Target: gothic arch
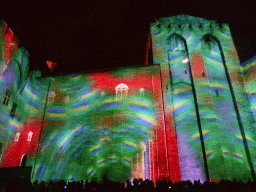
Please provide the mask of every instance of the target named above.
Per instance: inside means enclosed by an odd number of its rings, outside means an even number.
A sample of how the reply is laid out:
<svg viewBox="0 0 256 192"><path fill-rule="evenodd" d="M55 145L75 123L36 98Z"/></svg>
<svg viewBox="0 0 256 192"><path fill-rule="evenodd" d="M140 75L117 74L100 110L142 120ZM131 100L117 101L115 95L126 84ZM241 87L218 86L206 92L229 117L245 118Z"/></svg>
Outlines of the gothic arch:
<svg viewBox="0 0 256 192"><path fill-rule="evenodd" d="M219 45L220 43L220 42L218 38L210 33L206 33L208 34L203 35L201 39L201 40L205 40L207 38L211 38L217 42Z"/></svg>
<svg viewBox="0 0 256 192"><path fill-rule="evenodd" d="M26 154L22 154L24 155L22 156L20 166L25 167L27 159L27 155Z"/></svg>
<svg viewBox="0 0 256 192"><path fill-rule="evenodd" d="M254 178L256 177L250 153L245 135L245 134L241 118L237 103L236 98L233 87L232 83L228 70L225 59L223 50L220 42L218 38L215 36L209 33L208 33L201 37L202 42L207 40L207 41L211 40L216 42L218 46L218 50L219 49L222 61L224 70L225 70L225 74L227 79L228 84L232 99L232 100L236 115L238 124L242 137L243 140L245 153L246 155L252 176L252 178Z"/></svg>
<svg viewBox="0 0 256 192"><path fill-rule="evenodd" d="M176 33L174 33L167 38L167 42L168 41L172 40L172 42L167 43L172 47L167 49L169 70L170 74L171 87L172 99L172 103L174 103L174 86L178 85L183 86L190 86L192 93L185 93L187 94L192 94L186 96L193 99L187 100L188 103L195 106L195 110L196 114L198 129L198 133L200 136L200 140L202 149L203 157L203 161L202 170L203 166L207 181L209 181L209 174L206 156L204 141L202 134L202 130L197 98L192 72L187 43L186 39L180 35ZM194 163L196 164L192 166L190 165L184 165L181 171L181 176L187 179L192 179L191 175L188 174L187 170L196 169L195 167L198 167L198 163ZM176 128L180 126L180 132L177 132L177 142L183 142L181 139L183 136L182 124L176 124L175 117L178 116L175 112L174 107L173 110L174 124ZM190 154L184 150L183 153L179 153L182 158L190 159ZM175 38L175 43L179 43L179 45L172 45L173 38ZM183 99L181 96L178 96L178 102ZM192 117L188 117L186 121L190 121ZM183 48L179 48L182 43ZM180 145L177 146L181 146L184 144Z"/></svg>
<svg viewBox="0 0 256 192"><path fill-rule="evenodd" d="M175 43L178 47L180 43L180 42L181 40L184 45L185 51L189 50L187 49L187 45L186 40L184 37L177 33L174 33L168 37L167 40L168 44L171 44L171 41L175 41ZM178 41L179 39L180 41Z"/></svg>
<svg viewBox="0 0 256 192"><path fill-rule="evenodd" d="M167 41L171 40L172 37L175 36L179 37L181 39L185 42L186 42L185 38L181 35L177 33L174 33L170 35L167 39Z"/></svg>
<svg viewBox="0 0 256 192"><path fill-rule="evenodd" d="M168 61L169 69L170 73L171 85L172 90L173 88L173 84L175 84L175 77L172 76L176 74L172 74L171 66L170 64L173 59L173 57L182 57L183 60L187 59L188 60L189 60L189 56L186 39L184 37L177 33L172 33L167 39L168 45L169 45L167 49ZM188 67L179 64L178 67L181 67L183 70L185 74L187 74L188 68ZM174 65L173 67L175 67ZM181 48L182 47L184 48Z"/></svg>
<svg viewBox="0 0 256 192"><path fill-rule="evenodd" d="M201 39L201 41L204 43L208 43L206 42L210 43L210 47L212 43L216 43L218 47L219 51L220 49L221 54L223 54L223 58L221 59L224 59L224 55L223 52L219 39L215 36L209 33L208 33L204 35L203 35ZM223 63L224 65L224 62Z"/></svg>

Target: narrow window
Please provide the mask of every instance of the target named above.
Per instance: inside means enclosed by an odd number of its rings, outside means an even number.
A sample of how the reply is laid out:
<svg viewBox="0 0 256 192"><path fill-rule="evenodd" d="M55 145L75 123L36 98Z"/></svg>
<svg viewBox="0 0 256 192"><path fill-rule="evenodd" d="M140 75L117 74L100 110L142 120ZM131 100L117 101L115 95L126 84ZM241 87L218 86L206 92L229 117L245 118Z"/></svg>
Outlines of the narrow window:
<svg viewBox="0 0 256 192"><path fill-rule="evenodd" d="M33 133L31 130L28 134L28 136L27 141L31 141Z"/></svg>
<svg viewBox="0 0 256 192"><path fill-rule="evenodd" d="M13 119L14 116L16 111L17 105L18 104L14 103L13 104L10 115Z"/></svg>
<svg viewBox="0 0 256 192"><path fill-rule="evenodd" d="M5 95L5 97L3 103L4 105L8 106L9 100L11 95L11 91L8 89L7 88Z"/></svg>
<svg viewBox="0 0 256 192"><path fill-rule="evenodd" d="M202 77L205 77L205 74L203 70L202 75Z"/></svg>
<svg viewBox="0 0 256 192"><path fill-rule="evenodd" d="M20 132L16 132L15 139L15 141L18 141L19 140Z"/></svg>

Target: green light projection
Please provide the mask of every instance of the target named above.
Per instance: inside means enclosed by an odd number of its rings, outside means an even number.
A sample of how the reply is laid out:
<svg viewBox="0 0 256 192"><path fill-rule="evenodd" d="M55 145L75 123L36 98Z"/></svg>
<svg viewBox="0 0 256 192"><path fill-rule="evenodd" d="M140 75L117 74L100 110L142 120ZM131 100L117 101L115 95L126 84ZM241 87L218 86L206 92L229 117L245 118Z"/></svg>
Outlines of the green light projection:
<svg viewBox="0 0 256 192"><path fill-rule="evenodd" d="M249 149L253 163L255 162L254 154L255 148L253 142L254 129L249 129L253 126L250 115L250 106L246 98L246 91L244 85L237 54L228 25L222 23L222 27L213 21L186 15L179 15L171 17L161 18L155 23L152 23L151 28L154 63L160 63L162 76L163 86L165 104L169 109L169 116L174 115L174 121L176 129L178 143L181 175L182 180L205 180L201 144L195 111L188 66L190 63L197 96L197 101L199 110L206 155L210 179L213 181L219 181L222 179L240 179L246 181L250 178L252 178L243 140L238 124L238 118L235 112L230 90L224 68L224 64L226 64L230 77L242 122ZM179 36L186 40L187 50L185 48ZM225 62L222 60L221 51L223 51ZM220 42L221 50L215 39ZM169 91L165 88L170 86ZM172 38L176 33L176 38Z"/></svg>

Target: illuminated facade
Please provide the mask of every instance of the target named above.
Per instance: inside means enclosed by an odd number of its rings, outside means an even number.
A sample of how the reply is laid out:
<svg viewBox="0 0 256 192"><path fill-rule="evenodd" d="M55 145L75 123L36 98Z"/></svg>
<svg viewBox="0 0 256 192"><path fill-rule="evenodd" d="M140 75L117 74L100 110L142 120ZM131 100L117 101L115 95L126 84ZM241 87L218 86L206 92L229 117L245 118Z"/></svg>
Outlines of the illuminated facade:
<svg viewBox="0 0 256 192"><path fill-rule="evenodd" d="M54 76L40 77L40 71L29 71L29 53L16 41L17 48L10 50L2 46L1 51L4 55L9 54L10 58L1 58L1 79L0 83L1 95L0 111L1 115L0 123L1 127L0 142L1 156L1 167L19 166L25 164L32 167L32 180L81 180L94 178L99 179L104 175L116 181L122 181L128 178L140 178L147 179L156 178L156 173L152 172L156 152L155 133L162 117L161 86L159 65L116 69L110 71L75 74L60 76ZM6 31L14 35L3 21L1 27ZM5 33L1 42L8 44ZM164 126L162 121L159 126ZM48 64L49 68L54 64ZM26 157L26 163L23 162Z"/></svg>
<svg viewBox="0 0 256 192"><path fill-rule="evenodd" d="M20 166L23 159L26 158L26 166L32 166L32 180L81 180L95 178L101 179L103 174L116 181L122 181L128 178L137 178L150 179L154 181L165 178L175 181L184 180L207 180L218 181L222 179L238 179L247 180L255 175L256 158L254 154L256 143L254 107L254 60L249 61L241 67L233 41L227 23L221 26L213 21L185 15L181 15L159 19L151 25L151 34L154 65L120 68L106 71L41 77L39 71L29 71L29 54L19 43L12 32L5 23L1 21L1 33L0 98L0 167ZM47 61L48 66L53 69L57 65Z"/></svg>
<svg viewBox="0 0 256 192"><path fill-rule="evenodd" d="M237 179L246 180L249 178L255 177L254 168L256 164L255 153L255 123L248 100L238 57L231 35L230 30L227 24L219 24L213 21L186 15L179 15L177 16L162 18L151 25L152 46L154 63L160 63L161 69L162 83L165 107L166 125L166 129L171 132L176 131L178 147L178 152L169 152L169 160L171 155L179 154L180 170L182 180L207 180L218 181L222 179ZM169 166L179 166L174 162L169 162Z"/></svg>

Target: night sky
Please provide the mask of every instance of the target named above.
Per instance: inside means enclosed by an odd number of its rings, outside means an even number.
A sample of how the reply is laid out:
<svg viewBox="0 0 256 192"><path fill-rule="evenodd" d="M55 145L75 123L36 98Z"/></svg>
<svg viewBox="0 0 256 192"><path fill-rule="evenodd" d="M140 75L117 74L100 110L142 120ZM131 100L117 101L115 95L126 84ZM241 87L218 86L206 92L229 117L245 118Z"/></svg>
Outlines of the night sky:
<svg viewBox="0 0 256 192"><path fill-rule="evenodd" d="M117 67L140 65L144 65L146 61L148 39L150 30L149 27L151 22L158 18L182 14L196 16L229 24L231 31L239 56L241 63L256 55L256 38L255 34L256 28L256 19L255 12L256 8L253 1L240 1L236 0L230 1L225 0L221 1L181 1L176 2L159 0L154 2L140 1L129 1L117 0L100 2L102 1L85 1L78 3L74 1L64 2L61 4L54 4L53 1L40 1L41 5L37 3L31 4L20 2L13 7L13 1L4 6L9 7L1 10L2 17L31 55L31 64L32 68L38 63L43 63L47 60L57 63L57 68L54 73L67 73L81 71L87 71ZM152 55L149 59L149 63L152 63Z"/></svg>

